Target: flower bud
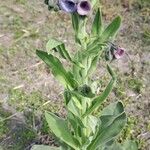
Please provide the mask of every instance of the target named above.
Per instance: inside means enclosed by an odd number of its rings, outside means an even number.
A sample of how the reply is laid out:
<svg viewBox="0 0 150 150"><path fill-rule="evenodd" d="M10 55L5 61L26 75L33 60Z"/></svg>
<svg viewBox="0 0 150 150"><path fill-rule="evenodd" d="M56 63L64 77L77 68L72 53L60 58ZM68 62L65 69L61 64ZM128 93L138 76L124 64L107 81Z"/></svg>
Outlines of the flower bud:
<svg viewBox="0 0 150 150"><path fill-rule="evenodd" d="M88 15L90 13L91 9L91 5L89 1L85 0L81 0L78 4L77 6L77 10L78 14L84 16L84 15Z"/></svg>
<svg viewBox="0 0 150 150"><path fill-rule="evenodd" d="M49 0L45 0L44 2L47 6L48 4Z"/></svg>
<svg viewBox="0 0 150 150"><path fill-rule="evenodd" d="M110 50L106 50L105 53L105 60L108 61L112 61L113 60L113 56L111 51Z"/></svg>
<svg viewBox="0 0 150 150"><path fill-rule="evenodd" d="M48 5L48 9L51 10L58 11L59 9L58 4L58 0L45 0L45 4Z"/></svg>
<svg viewBox="0 0 150 150"><path fill-rule="evenodd" d="M76 1L72 0L59 0L59 5L60 9L66 12L72 13L76 11L77 10L77 6Z"/></svg>

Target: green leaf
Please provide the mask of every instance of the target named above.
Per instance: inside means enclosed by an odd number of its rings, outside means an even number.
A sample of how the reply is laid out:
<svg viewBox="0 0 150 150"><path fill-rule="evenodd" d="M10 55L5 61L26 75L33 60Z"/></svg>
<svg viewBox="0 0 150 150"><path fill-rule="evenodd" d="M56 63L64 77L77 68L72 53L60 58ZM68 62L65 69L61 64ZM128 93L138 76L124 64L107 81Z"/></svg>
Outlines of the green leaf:
<svg viewBox="0 0 150 150"><path fill-rule="evenodd" d="M108 65L107 64L107 69L112 78L114 78L115 80L116 76L114 72L110 66Z"/></svg>
<svg viewBox="0 0 150 150"><path fill-rule="evenodd" d="M65 104L67 105L71 99L72 96L70 91L69 90L65 90L64 92L64 96Z"/></svg>
<svg viewBox="0 0 150 150"><path fill-rule="evenodd" d="M112 119L113 116L104 116L107 118L100 121L102 122L100 129L99 127L99 130L96 137L92 142L91 140L91 144L88 146L87 150L92 150L96 149L101 146L106 144L108 142L114 139L122 130L126 123L126 116L125 112L122 113L117 115L119 116L115 117L114 118L113 122L109 125L106 125L105 127L105 123L111 119ZM105 121L105 122L102 121L106 120Z"/></svg>
<svg viewBox="0 0 150 150"><path fill-rule="evenodd" d="M31 150L60 150L60 148L58 147L54 147L43 145L36 145L32 146Z"/></svg>
<svg viewBox="0 0 150 150"><path fill-rule="evenodd" d="M106 88L101 95L93 99L91 106L89 107L83 116L84 117L91 113L96 109L99 107L100 107L100 106L109 95L112 90L114 85L116 82L116 78L114 74L115 74L111 68L109 67L111 66L107 66L110 70L109 71L111 72L109 72L112 77L111 81L109 83Z"/></svg>
<svg viewBox="0 0 150 150"><path fill-rule="evenodd" d="M36 53L47 65L51 68L54 75L65 87L69 86L73 88L76 87L76 83L77 84L75 80L74 80L72 75L68 72L67 73L63 66L61 62L60 62L58 58L50 54L47 54L49 53L43 51L37 50Z"/></svg>
<svg viewBox="0 0 150 150"><path fill-rule="evenodd" d="M98 121L98 119L94 116L90 115L86 118L88 118L88 127L90 127L93 133L95 133Z"/></svg>
<svg viewBox="0 0 150 150"><path fill-rule="evenodd" d="M110 146L106 146L104 150L138 150L138 147L136 142L131 140L127 140L122 144L115 142Z"/></svg>
<svg viewBox="0 0 150 150"><path fill-rule="evenodd" d="M99 55L96 56L92 59L90 67L89 67L87 75L89 76L93 74L93 73L96 69L99 58Z"/></svg>
<svg viewBox="0 0 150 150"><path fill-rule="evenodd" d="M93 22L92 29L92 35L97 36L101 34L103 26L102 23L102 18L101 9L98 9Z"/></svg>
<svg viewBox="0 0 150 150"><path fill-rule="evenodd" d="M114 140L114 139L120 132L123 128L126 122L126 117L123 106L121 102L114 102L116 103L111 103L111 104L104 108L101 114L100 121L101 119L101 124L99 130L95 139L93 140L91 145L90 145L88 150L91 150L95 148L95 149L100 146L107 144L109 142ZM109 146L108 150L111 148ZM105 149L107 150L107 148Z"/></svg>
<svg viewBox="0 0 150 150"><path fill-rule="evenodd" d="M115 18L108 26L104 31L101 36L101 40L99 41L103 42L101 43L106 42L114 38L114 37L117 33L117 32L119 29L121 25L121 17L119 16Z"/></svg>
<svg viewBox="0 0 150 150"><path fill-rule="evenodd" d="M77 131L78 127L78 126L76 122L77 121L75 115L73 114L69 111L68 110L67 117L67 118L69 122L70 123L75 135L76 135L77 138L78 134L78 129Z"/></svg>
<svg viewBox="0 0 150 150"><path fill-rule="evenodd" d="M100 41L101 40L98 39L94 40L95 41L89 43L87 47L87 49L88 50L84 51L84 55L86 56L90 56L95 55L95 56L102 53L104 45L105 46L107 45L105 44L100 43Z"/></svg>
<svg viewBox="0 0 150 150"><path fill-rule="evenodd" d="M72 13L71 17L72 15L72 22L73 28L76 34L77 34L77 33L79 29L79 15L76 13Z"/></svg>
<svg viewBox="0 0 150 150"><path fill-rule="evenodd" d="M57 52L58 52L62 58L63 58L70 61L71 62L81 68L85 68L84 67L81 63L77 61L72 59L70 54L67 50L64 44L65 43L63 43L59 41L54 39L50 39L47 43L46 45L46 49L49 55L50 53L51 55L51 50L54 49L56 53Z"/></svg>
<svg viewBox="0 0 150 150"><path fill-rule="evenodd" d="M72 111L72 115L73 114L76 116L80 116L79 111L79 110L76 105L74 101L73 100L69 101L69 102L67 106L68 109L71 113Z"/></svg>
<svg viewBox="0 0 150 150"><path fill-rule="evenodd" d="M51 113L45 112L45 116L49 126L52 131L57 137L70 146L75 149L79 147L79 145L78 141L77 141L74 139L72 134L71 134L69 129L65 120L62 119Z"/></svg>
<svg viewBox="0 0 150 150"><path fill-rule="evenodd" d="M124 149L120 143L115 142L110 146L106 146L104 150L124 150ZM128 150L130 150L129 148Z"/></svg>
<svg viewBox="0 0 150 150"><path fill-rule="evenodd" d="M75 32L75 36L76 42L80 44L80 45L84 45L85 44L85 40L83 43L82 39L83 41L86 36L87 38L86 26L87 18L85 16L81 16L77 13L72 13L71 17L72 15L72 25Z"/></svg>
<svg viewBox="0 0 150 150"><path fill-rule="evenodd" d="M98 5L99 6L100 5L98 0L94 0L90 1L91 3L92 9L96 7Z"/></svg>
<svg viewBox="0 0 150 150"><path fill-rule="evenodd" d="M76 60L73 60L73 62L76 66L81 68L84 69L85 68L81 63Z"/></svg>
<svg viewBox="0 0 150 150"><path fill-rule="evenodd" d="M122 102L118 101L110 104L106 107L105 107L101 113L101 116L112 115L116 116L117 115L123 112L124 110Z"/></svg>
<svg viewBox="0 0 150 150"><path fill-rule="evenodd" d="M101 124L101 131L102 129L107 127L113 123L114 119L118 117L118 115L122 114L124 111L123 104L120 102L117 102L109 104L107 107L105 107L101 113L101 117L100 118L102 123Z"/></svg>
<svg viewBox="0 0 150 150"><path fill-rule="evenodd" d="M81 103L81 97L77 92L73 92L72 90L72 99L74 102L74 103L79 110L82 110L83 109Z"/></svg>
<svg viewBox="0 0 150 150"><path fill-rule="evenodd" d="M68 112L68 116L67 117L73 129L74 133L76 136L77 138L78 136L78 140L80 140L81 134L79 129L83 129L85 127L82 122L81 119L76 116L69 111Z"/></svg>
<svg viewBox="0 0 150 150"><path fill-rule="evenodd" d="M46 49L48 53L49 54L50 54L52 49L54 49L57 53L58 51L61 57L70 61L72 61L72 59L69 53L66 49L64 43L63 43L60 41L54 39L50 39L47 43L46 45Z"/></svg>
<svg viewBox="0 0 150 150"><path fill-rule="evenodd" d="M83 57L83 51L77 51L74 56L75 63L76 61L78 64L82 64L80 65L78 65L74 64L72 68L72 70L75 80L80 84L84 83L83 82L83 76L82 71L87 69L84 67L87 66L83 63L84 59L85 59L87 58Z"/></svg>
<svg viewBox="0 0 150 150"><path fill-rule="evenodd" d="M136 142L135 141L127 140L126 140L123 145L124 150L138 150L138 146Z"/></svg>
<svg viewBox="0 0 150 150"><path fill-rule="evenodd" d="M49 54L51 51L51 50L57 47L63 43L55 39L52 39L52 38L47 42L46 46L46 50L47 50Z"/></svg>
<svg viewBox="0 0 150 150"><path fill-rule="evenodd" d="M77 38L80 40L81 44L85 49L86 47L86 42L88 34L87 35L86 27L87 21L87 17L83 16L85 17L82 16L79 16L79 29L77 34Z"/></svg>
<svg viewBox="0 0 150 150"><path fill-rule="evenodd" d="M72 61L72 59L69 53L66 49L64 43L63 43L57 47L56 48L60 55L65 59L70 61L71 63Z"/></svg>
<svg viewBox="0 0 150 150"><path fill-rule="evenodd" d="M91 105L83 116L84 117L91 113L96 109L99 107L100 107L100 106L108 96L112 90L114 84L116 80L115 79L111 79L111 80L104 91L101 95L97 97L93 100Z"/></svg>

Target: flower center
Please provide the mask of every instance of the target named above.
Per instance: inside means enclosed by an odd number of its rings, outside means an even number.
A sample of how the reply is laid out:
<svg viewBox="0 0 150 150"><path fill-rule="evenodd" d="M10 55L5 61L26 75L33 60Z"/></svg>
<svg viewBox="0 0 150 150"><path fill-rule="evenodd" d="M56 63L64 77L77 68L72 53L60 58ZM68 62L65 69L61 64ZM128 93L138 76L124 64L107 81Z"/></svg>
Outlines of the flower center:
<svg viewBox="0 0 150 150"><path fill-rule="evenodd" d="M71 8L75 6L75 3L71 1L67 1L67 5L70 9Z"/></svg>
<svg viewBox="0 0 150 150"><path fill-rule="evenodd" d="M119 49L117 53L118 53L118 55L122 56L124 54L124 50L120 49Z"/></svg>
<svg viewBox="0 0 150 150"><path fill-rule="evenodd" d="M90 7L88 2L87 1L83 1L80 3L80 7L83 9L88 11L89 9L90 11Z"/></svg>

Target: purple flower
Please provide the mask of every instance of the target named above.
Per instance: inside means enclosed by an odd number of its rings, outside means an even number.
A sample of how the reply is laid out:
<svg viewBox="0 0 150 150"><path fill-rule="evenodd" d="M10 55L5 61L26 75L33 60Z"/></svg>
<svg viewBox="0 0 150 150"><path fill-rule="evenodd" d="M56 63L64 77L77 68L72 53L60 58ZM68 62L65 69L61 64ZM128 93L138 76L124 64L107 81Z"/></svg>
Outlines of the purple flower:
<svg viewBox="0 0 150 150"><path fill-rule="evenodd" d="M76 1L72 0L59 0L59 5L60 9L66 12L67 12L71 13L76 11L77 10L77 6Z"/></svg>
<svg viewBox="0 0 150 150"><path fill-rule="evenodd" d="M123 48L118 47L117 49L113 51L113 57L116 59L118 59L122 57L125 53L125 49Z"/></svg>
<svg viewBox="0 0 150 150"><path fill-rule="evenodd" d="M77 7L77 11L79 15L84 15L82 16L87 15L88 15L91 10L91 5L89 1L85 0L81 0L78 4Z"/></svg>

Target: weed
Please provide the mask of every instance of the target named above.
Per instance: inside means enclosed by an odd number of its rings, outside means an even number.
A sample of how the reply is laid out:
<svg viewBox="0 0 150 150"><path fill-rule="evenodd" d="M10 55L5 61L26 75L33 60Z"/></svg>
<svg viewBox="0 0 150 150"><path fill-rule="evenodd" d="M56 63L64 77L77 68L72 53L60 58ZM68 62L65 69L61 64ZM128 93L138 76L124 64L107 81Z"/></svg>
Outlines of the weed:
<svg viewBox="0 0 150 150"><path fill-rule="evenodd" d="M135 91L135 92L140 93L143 87L143 85L142 81L138 78L132 78L128 80L128 84L129 88L130 88Z"/></svg>

